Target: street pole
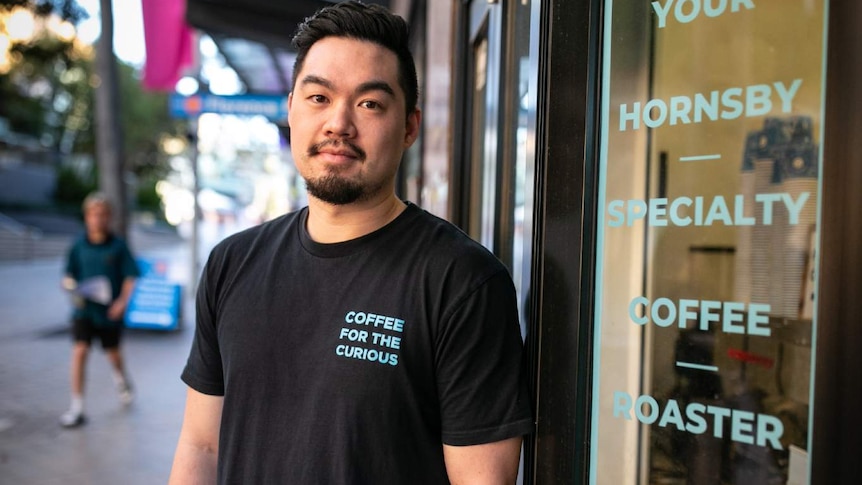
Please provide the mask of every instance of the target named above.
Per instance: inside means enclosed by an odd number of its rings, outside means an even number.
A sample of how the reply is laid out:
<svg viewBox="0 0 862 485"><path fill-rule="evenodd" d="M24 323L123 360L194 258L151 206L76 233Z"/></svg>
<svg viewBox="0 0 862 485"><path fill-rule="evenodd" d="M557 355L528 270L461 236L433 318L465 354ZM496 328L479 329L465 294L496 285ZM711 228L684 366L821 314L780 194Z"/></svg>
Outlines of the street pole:
<svg viewBox="0 0 862 485"><path fill-rule="evenodd" d="M189 121L189 139L191 150L191 162L193 178L193 211L191 241L191 292L196 292L197 286L199 279L199 257L200 247L199 222L200 209L198 199L200 189L198 167L198 133L199 129L198 116L192 116Z"/></svg>
<svg viewBox="0 0 862 485"><path fill-rule="evenodd" d="M116 233L125 238L128 230L128 212L124 177L123 134L121 123L117 67L113 49L113 16L111 0L100 0L101 34L96 43L96 53L95 64L97 80L97 86L95 90L96 150L97 165L99 169L99 188L108 198L112 204L113 228Z"/></svg>

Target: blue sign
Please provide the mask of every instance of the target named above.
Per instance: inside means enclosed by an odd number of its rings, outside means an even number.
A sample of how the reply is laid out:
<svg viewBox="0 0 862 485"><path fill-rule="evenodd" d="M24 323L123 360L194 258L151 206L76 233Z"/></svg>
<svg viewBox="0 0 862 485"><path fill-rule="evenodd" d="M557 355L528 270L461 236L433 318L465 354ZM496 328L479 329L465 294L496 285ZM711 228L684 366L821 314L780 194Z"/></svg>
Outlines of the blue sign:
<svg viewBox="0 0 862 485"><path fill-rule="evenodd" d="M188 118L197 116L203 113L211 113L242 116L263 116L273 121L282 121L287 119L287 96L273 95L248 95L222 96L210 94L200 94L189 96L184 96L177 94L171 94L169 101L170 115L176 118Z"/></svg>
<svg viewBox="0 0 862 485"><path fill-rule="evenodd" d="M166 280L166 264L162 261L153 261L145 259L138 259L138 264L141 269L142 276L137 280L134 291L127 307L125 317L125 325L129 328L165 330L174 330L179 328L181 311L181 286Z"/></svg>
<svg viewBox="0 0 862 485"><path fill-rule="evenodd" d="M145 258L137 258L136 261L140 273L140 277L145 278L156 278L164 280L167 276L167 264L165 261Z"/></svg>
<svg viewBox="0 0 862 485"><path fill-rule="evenodd" d="M127 307L125 318L126 327L130 328L168 330L174 330L179 328L181 296L181 288L179 284L170 283L162 279L145 277L138 280L133 294Z"/></svg>

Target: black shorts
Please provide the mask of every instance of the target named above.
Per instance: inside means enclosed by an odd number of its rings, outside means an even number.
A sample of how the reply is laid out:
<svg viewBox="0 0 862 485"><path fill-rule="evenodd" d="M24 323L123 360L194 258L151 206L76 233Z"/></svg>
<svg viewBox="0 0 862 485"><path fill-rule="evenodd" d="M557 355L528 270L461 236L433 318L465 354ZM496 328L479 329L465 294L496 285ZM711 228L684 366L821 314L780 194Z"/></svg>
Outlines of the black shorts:
<svg viewBox="0 0 862 485"><path fill-rule="evenodd" d="M95 326L90 319L73 319L72 330L73 339L77 342L84 342L89 345L94 337L99 337L103 349L113 349L119 347L122 330L122 326L105 327Z"/></svg>

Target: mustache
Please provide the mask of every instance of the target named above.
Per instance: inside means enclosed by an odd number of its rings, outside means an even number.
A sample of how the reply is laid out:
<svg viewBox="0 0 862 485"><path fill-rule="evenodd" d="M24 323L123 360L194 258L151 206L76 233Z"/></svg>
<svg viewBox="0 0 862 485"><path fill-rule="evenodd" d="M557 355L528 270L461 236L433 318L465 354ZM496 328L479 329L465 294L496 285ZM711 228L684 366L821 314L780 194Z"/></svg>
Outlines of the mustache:
<svg viewBox="0 0 862 485"><path fill-rule="evenodd" d="M361 148L348 141L342 140L325 140L321 142L311 145L308 150L308 156L314 156L319 154L323 148L330 147L337 149L346 148L353 153L352 155L361 160L365 160L367 154Z"/></svg>

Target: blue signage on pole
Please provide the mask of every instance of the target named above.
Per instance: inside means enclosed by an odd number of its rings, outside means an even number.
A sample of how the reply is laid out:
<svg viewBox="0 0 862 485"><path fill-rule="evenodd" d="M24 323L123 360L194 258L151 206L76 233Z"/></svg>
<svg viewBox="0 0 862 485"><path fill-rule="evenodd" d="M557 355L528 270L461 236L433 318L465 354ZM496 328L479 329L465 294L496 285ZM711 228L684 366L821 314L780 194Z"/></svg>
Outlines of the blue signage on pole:
<svg viewBox="0 0 862 485"><path fill-rule="evenodd" d="M142 274L136 283L135 289L127 307L125 317L125 325L129 328L165 330L175 330L179 328L181 311L181 285L166 281L165 274L165 267L164 262L139 259L138 263Z"/></svg>
<svg viewBox="0 0 862 485"><path fill-rule="evenodd" d="M249 116L263 116L273 121L282 121L287 119L287 96L273 95L248 95L222 96L210 94L198 94L190 96L184 96L177 94L171 94L169 101L170 115L176 118L186 118L195 117L203 113L213 113L226 115Z"/></svg>

